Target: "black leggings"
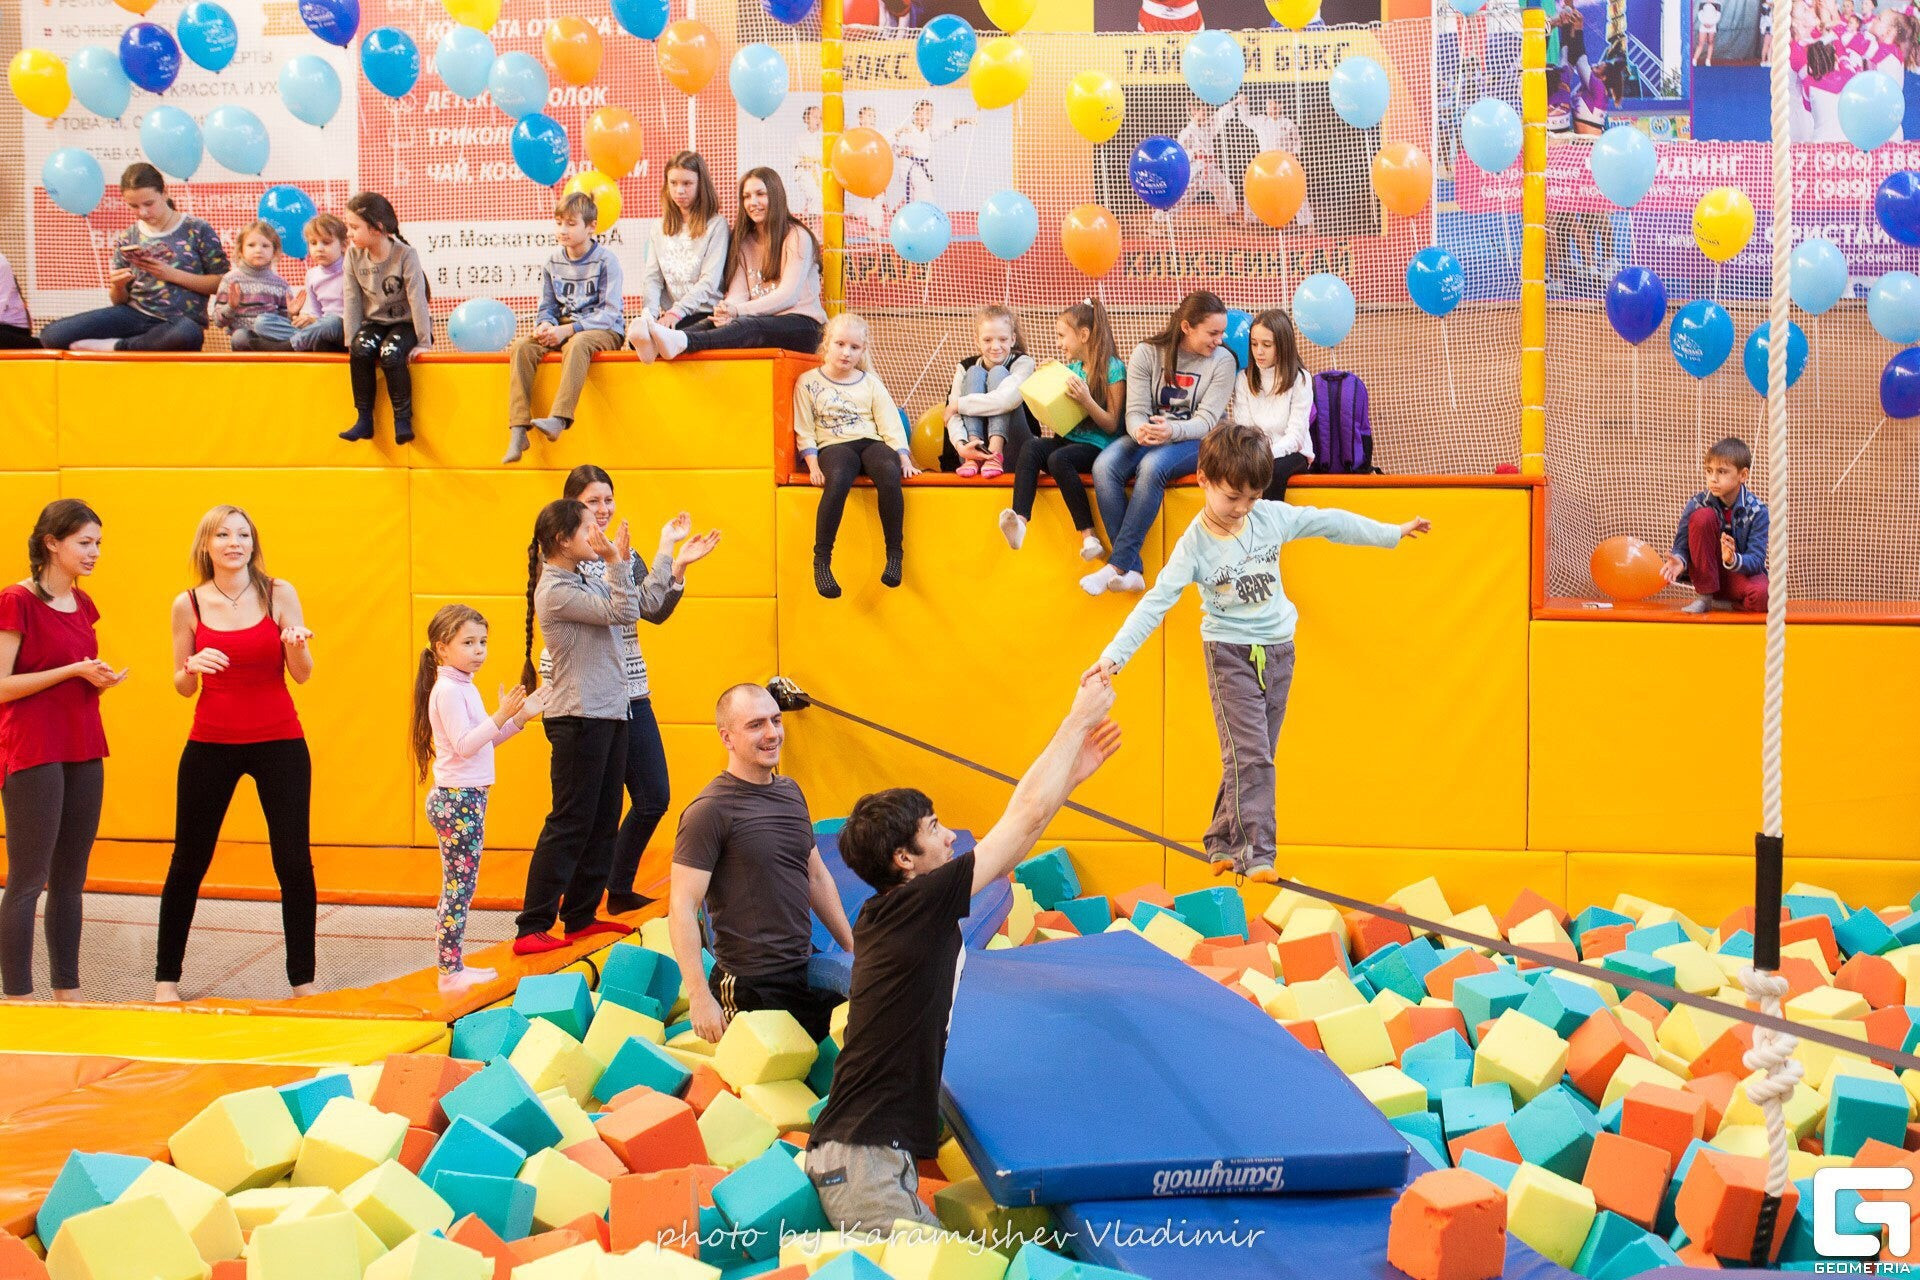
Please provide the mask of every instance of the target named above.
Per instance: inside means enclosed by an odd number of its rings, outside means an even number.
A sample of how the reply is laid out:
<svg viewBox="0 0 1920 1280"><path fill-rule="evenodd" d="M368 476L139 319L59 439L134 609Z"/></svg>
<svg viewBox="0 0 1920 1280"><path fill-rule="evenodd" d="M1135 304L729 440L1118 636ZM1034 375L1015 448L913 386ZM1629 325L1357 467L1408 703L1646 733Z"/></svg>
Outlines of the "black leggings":
<svg viewBox="0 0 1920 1280"><path fill-rule="evenodd" d="M726 325L715 326L708 317L686 327L689 352L722 349L776 348L811 354L820 348L822 323L804 315L779 314L739 316Z"/></svg>
<svg viewBox="0 0 1920 1280"><path fill-rule="evenodd" d="M557 916L568 933L591 925L609 878L619 826L629 733L628 721L550 715L542 721L551 744L550 768L552 807L544 823L529 864L523 907L516 921L518 935L549 933Z"/></svg>
<svg viewBox="0 0 1920 1280"><path fill-rule="evenodd" d="M100 815L103 784L103 761L95 760L43 764L8 774L0 793L7 824L8 875L4 893L0 895L0 987L8 997L25 997L33 992L33 944L36 909L43 889L46 893L45 928L50 965L50 985L56 992L80 987L79 958L83 916L83 894L88 862Z"/></svg>
<svg viewBox="0 0 1920 1280"><path fill-rule="evenodd" d="M242 775L253 778L268 828L273 867L279 884L289 984L300 986L314 981L317 897L310 850L311 759L303 737L246 744L224 744L189 741L182 752L178 772L175 846L161 898L155 981L178 983L200 888L209 866L236 786Z"/></svg>
<svg viewBox="0 0 1920 1280"><path fill-rule="evenodd" d="M903 514L902 475L897 454L881 440L865 440L829 445L819 450L816 459L825 477L823 492L816 514L815 557L830 557L843 516L845 502L856 478L863 472L874 482L886 550L892 552L903 548Z"/></svg>
<svg viewBox="0 0 1920 1280"><path fill-rule="evenodd" d="M610 899L634 894L634 880L644 853L670 804L670 781L661 733L648 698L632 699L624 785L632 804L619 828L608 885Z"/></svg>
<svg viewBox="0 0 1920 1280"><path fill-rule="evenodd" d="M1295 476L1308 471L1311 466L1311 459L1299 453L1291 453L1274 459L1272 478L1264 494L1264 499L1276 501L1284 500L1289 481Z"/></svg>
<svg viewBox="0 0 1920 1280"><path fill-rule="evenodd" d="M354 403L360 421L371 425L377 389L376 369L385 371L389 396L397 429L412 421L411 382L408 357L417 344L417 335L412 321L396 324L365 321L349 343L350 371Z"/></svg>
<svg viewBox="0 0 1920 1280"><path fill-rule="evenodd" d="M1092 530L1094 518L1081 474L1089 469L1102 450L1101 446L1073 442L1063 437L1035 437L1029 439L1020 451L1016 465L1012 508L1022 519L1030 519L1037 492L1039 473L1044 468L1055 480L1077 530Z"/></svg>

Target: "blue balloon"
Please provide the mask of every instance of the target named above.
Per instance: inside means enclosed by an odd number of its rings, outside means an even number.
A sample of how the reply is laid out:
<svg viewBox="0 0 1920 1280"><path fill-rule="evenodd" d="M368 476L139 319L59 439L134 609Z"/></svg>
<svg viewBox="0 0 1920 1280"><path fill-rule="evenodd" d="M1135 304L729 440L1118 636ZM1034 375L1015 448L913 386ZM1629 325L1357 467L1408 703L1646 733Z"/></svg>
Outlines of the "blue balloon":
<svg viewBox="0 0 1920 1280"><path fill-rule="evenodd" d="M1475 165L1486 173L1498 174L1509 168L1519 156L1523 139L1522 121L1514 108L1498 98L1485 97L1474 103L1461 118L1460 130L1463 146Z"/></svg>
<svg viewBox="0 0 1920 1280"><path fill-rule="evenodd" d="M181 50L172 33L154 23L143 22L130 26L122 35L119 50L121 66L128 79L140 87L156 94L165 92L177 78L181 65Z"/></svg>
<svg viewBox="0 0 1920 1280"><path fill-rule="evenodd" d="M216 162L235 173L247 175L258 175L263 171L269 155L270 141L266 127L256 114L244 107L224 105L208 113L205 120L204 133L206 148Z"/></svg>
<svg viewBox="0 0 1920 1280"><path fill-rule="evenodd" d="M202 1L188 5L182 13L176 25L179 43L186 56L203 68L215 72L221 71L231 63L238 46L238 31L230 13L220 5Z"/></svg>
<svg viewBox="0 0 1920 1280"><path fill-rule="evenodd" d="M158 105L148 110L142 118L139 131L142 149L152 163L167 175L184 181L191 178L200 166L203 154L203 138L199 127L185 111L169 105Z"/></svg>
<svg viewBox="0 0 1920 1280"><path fill-rule="evenodd" d="M1877 219L1890 236L1898 243L1909 246L1920 246L1920 176L1908 169L1889 174L1880 184L1875 195L1875 210Z"/></svg>
<svg viewBox="0 0 1920 1280"><path fill-rule="evenodd" d="M1450 0L1453 8L1463 15L1471 15L1481 10L1488 0Z"/></svg>
<svg viewBox="0 0 1920 1280"><path fill-rule="evenodd" d="M1458 306L1464 296L1464 272L1458 259L1446 249L1430 245L1412 256L1406 272L1406 281L1410 296L1421 310L1434 317L1444 317Z"/></svg>
<svg viewBox="0 0 1920 1280"><path fill-rule="evenodd" d="M794 25L805 19L813 10L815 0L763 0L767 13L777 21L786 25Z"/></svg>
<svg viewBox="0 0 1920 1280"><path fill-rule="evenodd" d="M1653 144L1645 134L1628 125L1617 125L1607 130L1589 149L1589 167L1598 188L1609 201L1622 208L1631 208L1648 192L1656 176L1657 158Z"/></svg>
<svg viewBox="0 0 1920 1280"><path fill-rule="evenodd" d="M361 63L366 79L381 93L391 98L404 98L417 83L422 68L418 45L405 31L394 27L381 27L368 32L361 44Z"/></svg>
<svg viewBox="0 0 1920 1280"><path fill-rule="evenodd" d="M1706 299L1699 299L1685 305L1675 315L1670 328L1670 345L1676 361L1685 372L1699 380L1708 377L1723 364L1731 352L1734 340L1734 327L1729 313L1718 304Z"/></svg>
<svg viewBox="0 0 1920 1280"><path fill-rule="evenodd" d="M493 298L472 298L455 307L448 319L448 335L453 344L462 351L472 353L494 353L503 349L513 340L516 324L514 314L505 303Z"/></svg>
<svg viewBox="0 0 1920 1280"><path fill-rule="evenodd" d="M1009 261L1019 258L1031 247L1037 237L1038 227L1037 211L1032 202L1019 191L1010 189L995 193L987 199L978 216L978 233L983 244L995 257Z"/></svg>
<svg viewBox="0 0 1920 1280"><path fill-rule="evenodd" d="M567 135L558 122L543 113L534 112L521 117L512 130L510 142L512 155L516 163L528 178L543 186L550 186L559 181L566 169L570 150Z"/></svg>
<svg viewBox="0 0 1920 1280"><path fill-rule="evenodd" d="M1904 112L1904 93L1902 85L1892 77L1877 71L1862 71L1852 75L1839 94L1838 113L1842 131L1850 142L1862 152L1870 152L1890 139L1902 123Z"/></svg>
<svg viewBox="0 0 1920 1280"><path fill-rule="evenodd" d="M1757 327L1749 337L1743 349L1743 366L1747 379L1756 392L1764 397L1767 393L1770 323L1763 323ZM1798 324L1790 321L1787 346L1786 382L1790 389L1804 373L1809 351L1808 340Z"/></svg>
<svg viewBox="0 0 1920 1280"><path fill-rule="evenodd" d="M1253 317L1245 310L1231 309L1226 313L1227 319L1223 343L1234 356L1238 367L1244 371L1250 363L1250 333Z"/></svg>
<svg viewBox="0 0 1920 1280"><path fill-rule="evenodd" d="M1245 55L1239 44L1227 32L1207 28L1193 35L1182 52L1181 63L1182 75L1194 95L1204 102L1217 106L1227 104L1239 92L1245 73Z"/></svg>
<svg viewBox="0 0 1920 1280"><path fill-rule="evenodd" d="M619 25L630 34L644 40L654 40L663 32L670 19L669 0L612 0L612 13Z"/></svg>
<svg viewBox="0 0 1920 1280"><path fill-rule="evenodd" d="M41 182L49 197L61 210L82 217L92 213L104 195L104 176L98 161L89 153L77 147L59 148L48 155L41 172Z"/></svg>
<svg viewBox="0 0 1920 1280"><path fill-rule="evenodd" d="M511 118L517 119L542 110L549 96L549 80L544 67L529 54L515 51L504 54L495 59L487 79L487 87L496 106Z"/></svg>
<svg viewBox="0 0 1920 1280"><path fill-rule="evenodd" d="M1880 382L1880 399L1883 411L1889 418L1906 419L1920 415L1920 348L1910 348L1896 353L1888 362L1883 371Z"/></svg>
<svg viewBox="0 0 1920 1280"><path fill-rule="evenodd" d="M308 29L325 41L345 49L351 45L360 20L359 0L298 0L298 8L301 19Z"/></svg>
<svg viewBox="0 0 1920 1280"><path fill-rule="evenodd" d="M291 185L273 185L264 190L257 206L257 216L275 227L281 239L283 253L302 260L307 252L304 235L308 222L317 215L317 209L312 199L303 191Z"/></svg>
<svg viewBox="0 0 1920 1280"><path fill-rule="evenodd" d="M1920 341L1920 278L1906 271L1890 271L1881 276L1871 288L1868 298L1868 317L1874 329L1887 340L1902 345Z"/></svg>
<svg viewBox="0 0 1920 1280"><path fill-rule="evenodd" d="M486 91L489 77L496 56L493 44L486 34L462 25L454 25L440 41L435 51L435 71L449 90L462 99L473 100Z"/></svg>
<svg viewBox="0 0 1920 1280"><path fill-rule="evenodd" d="M916 60L921 73L930 85L941 86L953 83L966 74L977 49L977 37L969 24L955 14L942 14L928 21L919 34L916 45Z"/></svg>
<svg viewBox="0 0 1920 1280"><path fill-rule="evenodd" d="M1391 85L1386 71L1375 59L1363 56L1347 56L1334 70L1328 84L1329 102L1343 121L1356 128L1367 129L1378 125L1384 117L1390 99Z"/></svg>
<svg viewBox="0 0 1920 1280"><path fill-rule="evenodd" d="M739 107L757 119L765 120L776 112L787 95L789 79L788 65L779 51L764 43L754 43L741 47L730 62L729 83Z"/></svg>
<svg viewBox="0 0 1920 1280"><path fill-rule="evenodd" d="M279 93L291 113L300 121L323 128L337 112L341 98L341 85L337 72L325 59L316 55L299 55L283 64L278 77Z"/></svg>
<svg viewBox="0 0 1920 1280"><path fill-rule="evenodd" d="M1356 310L1354 296L1346 283L1337 276L1327 273L1318 273L1305 278L1295 290L1292 302L1293 318L1298 330L1311 341L1323 347L1334 347L1347 336L1353 326Z"/></svg>
<svg viewBox="0 0 1920 1280"><path fill-rule="evenodd" d="M1631 345L1638 345L1656 332L1665 318L1668 298L1664 284L1656 273L1644 267L1630 266L1617 273L1607 291L1605 306L1608 319L1618 334Z"/></svg>
<svg viewBox="0 0 1920 1280"><path fill-rule="evenodd" d="M1191 174L1191 162L1186 152L1174 139L1161 135L1150 135L1138 144L1129 162L1128 175L1133 190L1144 203L1157 210L1169 210L1177 204L1187 189Z"/></svg>
<svg viewBox="0 0 1920 1280"><path fill-rule="evenodd" d="M905 260L916 263L930 263L945 250L951 238L951 226L947 215L932 202L917 200L902 206L893 216L890 228L890 239L897 253Z"/></svg>
<svg viewBox="0 0 1920 1280"><path fill-rule="evenodd" d="M1820 315L1832 307L1846 292L1848 281L1848 272L1844 254L1831 242L1821 237L1810 237L1794 247L1791 254L1789 289L1793 302L1811 315Z"/></svg>
<svg viewBox="0 0 1920 1280"><path fill-rule="evenodd" d="M130 101L132 86L117 54L99 46L89 46L80 50L68 60L69 83L73 94L87 110L103 118L118 119L125 111Z"/></svg>

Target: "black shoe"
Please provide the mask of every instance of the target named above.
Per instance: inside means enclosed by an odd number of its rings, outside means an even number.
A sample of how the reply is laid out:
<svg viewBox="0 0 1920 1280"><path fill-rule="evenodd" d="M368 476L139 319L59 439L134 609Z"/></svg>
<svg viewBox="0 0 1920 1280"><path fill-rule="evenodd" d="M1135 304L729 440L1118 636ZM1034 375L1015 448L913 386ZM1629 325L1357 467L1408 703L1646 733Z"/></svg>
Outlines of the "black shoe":
<svg viewBox="0 0 1920 1280"><path fill-rule="evenodd" d="M655 900L647 896L635 893L617 893L609 892L606 901L607 910L612 914L620 915L635 912L653 904Z"/></svg>
<svg viewBox="0 0 1920 1280"><path fill-rule="evenodd" d="M346 431L339 433L339 438L345 441L355 442L369 440L374 437L374 426L363 418Z"/></svg>
<svg viewBox="0 0 1920 1280"><path fill-rule="evenodd" d="M821 596L828 599L835 599L841 596L841 588L831 573L830 558L816 555L814 559L814 578L816 589Z"/></svg>

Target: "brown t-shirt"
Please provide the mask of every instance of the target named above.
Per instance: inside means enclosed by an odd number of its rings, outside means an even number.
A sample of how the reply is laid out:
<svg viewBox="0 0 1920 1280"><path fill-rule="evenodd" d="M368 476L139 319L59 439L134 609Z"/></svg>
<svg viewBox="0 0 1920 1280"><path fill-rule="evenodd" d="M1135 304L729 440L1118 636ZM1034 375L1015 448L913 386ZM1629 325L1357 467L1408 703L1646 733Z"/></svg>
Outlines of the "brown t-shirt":
<svg viewBox="0 0 1920 1280"><path fill-rule="evenodd" d="M742 977L763 976L805 966L812 955L808 871L815 842L809 811L800 787L789 777L776 777L767 785L754 784L723 772L704 788L685 809L678 825L673 862L712 874L705 900L713 933L712 947L717 964Z"/></svg>

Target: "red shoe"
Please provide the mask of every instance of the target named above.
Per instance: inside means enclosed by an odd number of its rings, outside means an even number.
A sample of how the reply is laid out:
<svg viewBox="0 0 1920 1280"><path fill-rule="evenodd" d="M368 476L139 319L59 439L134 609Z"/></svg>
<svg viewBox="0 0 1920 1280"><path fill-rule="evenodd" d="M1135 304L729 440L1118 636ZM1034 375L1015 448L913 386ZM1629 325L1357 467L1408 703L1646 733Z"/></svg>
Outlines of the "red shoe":
<svg viewBox="0 0 1920 1280"><path fill-rule="evenodd" d="M560 949L565 946L565 942L549 933L539 933L518 936L513 943L513 952L517 955L528 955L544 953Z"/></svg>
<svg viewBox="0 0 1920 1280"><path fill-rule="evenodd" d="M567 932L564 936L565 943L573 943L590 937L603 935L618 936L630 935L633 931L630 926L611 920L598 919L579 930Z"/></svg>

